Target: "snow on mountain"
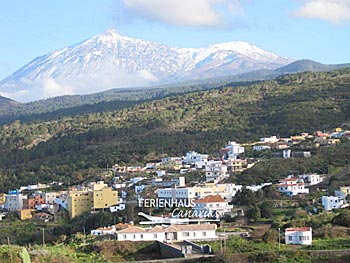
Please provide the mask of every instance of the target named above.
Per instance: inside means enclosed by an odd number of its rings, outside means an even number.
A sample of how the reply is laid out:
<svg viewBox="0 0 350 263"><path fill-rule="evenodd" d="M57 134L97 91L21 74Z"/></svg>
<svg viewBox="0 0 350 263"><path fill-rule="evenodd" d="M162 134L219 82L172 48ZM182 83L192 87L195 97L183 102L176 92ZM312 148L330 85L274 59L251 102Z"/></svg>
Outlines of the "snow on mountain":
<svg viewBox="0 0 350 263"><path fill-rule="evenodd" d="M58 50L36 58L0 82L0 94L22 101L28 101L61 95L86 94L119 87L139 87L157 84L174 83L179 81L208 78L239 74L263 68L274 69L294 61L268 52L250 44L241 41L216 44L205 48L174 48L161 44L124 36L111 29L78 44Z"/></svg>

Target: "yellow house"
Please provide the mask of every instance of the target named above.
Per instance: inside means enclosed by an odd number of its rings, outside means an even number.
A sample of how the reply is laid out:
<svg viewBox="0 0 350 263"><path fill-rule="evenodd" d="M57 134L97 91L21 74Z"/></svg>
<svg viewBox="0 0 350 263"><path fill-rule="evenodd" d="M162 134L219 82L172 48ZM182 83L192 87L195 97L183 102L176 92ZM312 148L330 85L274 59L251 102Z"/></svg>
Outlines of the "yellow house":
<svg viewBox="0 0 350 263"><path fill-rule="evenodd" d="M67 205L67 209L71 218L78 216L86 212L90 211L93 206L93 192L91 191L75 191L69 193L68 198Z"/></svg>
<svg viewBox="0 0 350 263"><path fill-rule="evenodd" d="M3 205L5 203L6 199L6 194L4 193L0 193L0 205Z"/></svg>
<svg viewBox="0 0 350 263"><path fill-rule="evenodd" d="M205 183L198 186L193 187L197 197L201 197L209 195L220 194L225 193L226 189L225 185L218 185L214 183Z"/></svg>
<svg viewBox="0 0 350 263"><path fill-rule="evenodd" d="M93 192L93 208L96 209L100 209L107 208L111 206L117 205L118 201L118 198L117 191L113 191L111 187L107 187L100 190L94 191Z"/></svg>
<svg viewBox="0 0 350 263"><path fill-rule="evenodd" d="M18 210L18 215L21 221L22 220L32 219L33 215L32 217L32 212L36 210L30 209L23 209L19 211Z"/></svg>
<svg viewBox="0 0 350 263"><path fill-rule="evenodd" d="M342 186L344 187L340 187L340 191L344 193L346 196L350 195L350 186Z"/></svg>
<svg viewBox="0 0 350 263"><path fill-rule="evenodd" d="M97 209L102 209L111 207L118 204L118 192L113 190L105 184L98 183L96 184L92 184L92 191L78 191L70 192L68 196L67 208L71 218L78 216L86 212Z"/></svg>

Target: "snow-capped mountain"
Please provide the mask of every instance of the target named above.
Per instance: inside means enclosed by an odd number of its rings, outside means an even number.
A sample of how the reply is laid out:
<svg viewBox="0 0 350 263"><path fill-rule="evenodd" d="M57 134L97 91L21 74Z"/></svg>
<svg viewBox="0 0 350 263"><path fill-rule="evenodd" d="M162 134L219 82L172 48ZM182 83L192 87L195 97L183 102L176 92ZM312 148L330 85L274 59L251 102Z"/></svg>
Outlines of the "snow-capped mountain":
<svg viewBox="0 0 350 263"><path fill-rule="evenodd" d="M28 101L61 95L80 94L86 94L118 87L139 87L157 84L174 83L180 81L208 78L239 74L259 69L274 69L294 61L261 49L248 43L238 41L212 45L206 48L175 48L160 44L124 36L111 29L78 44L55 51L35 59L11 75L0 82L0 94L21 101Z"/></svg>

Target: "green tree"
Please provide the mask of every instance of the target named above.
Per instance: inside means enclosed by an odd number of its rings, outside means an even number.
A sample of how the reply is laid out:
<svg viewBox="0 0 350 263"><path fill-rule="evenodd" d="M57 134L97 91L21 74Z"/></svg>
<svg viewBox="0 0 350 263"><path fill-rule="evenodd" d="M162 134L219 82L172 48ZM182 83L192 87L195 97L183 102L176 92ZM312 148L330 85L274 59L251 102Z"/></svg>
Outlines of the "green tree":
<svg viewBox="0 0 350 263"><path fill-rule="evenodd" d="M272 229L268 229L270 230L266 231L262 237L262 240L266 243L272 242L276 242L278 239L278 235L279 235L277 230Z"/></svg>
<svg viewBox="0 0 350 263"><path fill-rule="evenodd" d="M273 214L273 206L272 202L268 201L265 201L261 203L260 207L261 217L264 218L271 218Z"/></svg>
<svg viewBox="0 0 350 263"><path fill-rule="evenodd" d="M251 220L254 221L258 220L261 216L259 207L255 206L254 206L249 209L248 209L246 213L246 217Z"/></svg>
<svg viewBox="0 0 350 263"><path fill-rule="evenodd" d="M350 227L350 211L348 210L344 210L336 216L334 217L332 223L336 225L347 227Z"/></svg>

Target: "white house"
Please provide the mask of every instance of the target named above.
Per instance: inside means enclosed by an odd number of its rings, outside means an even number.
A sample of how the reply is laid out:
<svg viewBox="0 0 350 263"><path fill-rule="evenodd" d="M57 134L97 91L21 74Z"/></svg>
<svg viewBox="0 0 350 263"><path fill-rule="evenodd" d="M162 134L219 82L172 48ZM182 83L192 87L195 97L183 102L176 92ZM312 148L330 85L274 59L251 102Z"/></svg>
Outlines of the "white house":
<svg viewBox="0 0 350 263"><path fill-rule="evenodd" d="M53 204L55 203L55 199L60 195L60 193L54 192L48 192L47 193L43 193L41 194L42 198L46 201L44 202L48 204Z"/></svg>
<svg viewBox="0 0 350 263"><path fill-rule="evenodd" d="M22 210L23 208L23 200L27 199L27 196L25 196L17 191L10 191L9 194L6 195L6 197L4 205L4 209L6 209L9 211L13 211Z"/></svg>
<svg viewBox="0 0 350 263"><path fill-rule="evenodd" d="M124 203L119 203L119 204L115 206L111 206L110 208L110 212L113 212L111 213L115 212L125 210L126 206L126 204Z"/></svg>
<svg viewBox="0 0 350 263"><path fill-rule="evenodd" d="M153 186L164 187L170 187L175 185L178 187L183 187L186 185L185 181L185 177L181 176L182 177L172 178L169 180L163 180L163 178L153 178L152 180L152 184Z"/></svg>
<svg viewBox="0 0 350 263"><path fill-rule="evenodd" d="M166 171L164 170L157 170L157 177L161 177L165 175L166 175Z"/></svg>
<svg viewBox="0 0 350 263"><path fill-rule="evenodd" d="M283 180L282 180L280 184L277 184L275 185L277 189L280 193L285 194L289 196L294 196L298 194L307 194L309 193L309 189L304 187L306 186L305 185L303 181L299 179L291 178L287 178Z"/></svg>
<svg viewBox="0 0 350 263"><path fill-rule="evenodd" d="M37 211L48 210L52 210L54 209L54 205L52 204L44 203L46 204L41 204L35 205L35 209L39 210Z"/></svg>
<svg viewBox="0 0 350 263"><path fill-rule="evenodd" d="M127 186L127 184L125 183L115 183L112 185L114 189L119 189L128 187Z"/></svg>
<svg viewBox="0 0 350 263"><path fill-rule="evenodd" d="M267 145L254 145L253 148L254 151L258 151L269 150L271 149L271 147Z"/></svg>
<svg viewBox="0 0 350 263"><path fill-rule="evenodd" d="M290 149L287 149L283 150L283 158L289 159L290 157L291 159L291 150Z"/></svg>
<svg viewBox="0 0 350 263"><path fill-rule="evenodd" d="M225 159L230 158L232 158L236 159L240 154L244 153L244 147L243 147L239 144L238 143L229 141L228 144L221 150L226 154Z"/></svg>
<svg viewBox="0 0 350 263"><path fill-rule="evenodd" d="M194 189L196 199L197 198L202 198L211 195L220 195L224 200L231 201L233 196L242 188L242 185L228 184L223 184L205 183L201 183L203 184L198 184L192 188Z"/></svg>
<svg viewBox="0 0 350 263"><path fill-rule="evenodd" d="M206 166L205 171L206 169L206 182L212 182L217 183L228 177L228 170L226 165L221 162L223 161L210 161Z"/></svg>
<svg viewBox="0 0 350 263"><path fill-rule="evenodd" d="M322 182L323 181L323 177L322 177L318 174L312 173L314 174L308 174L300 175L299 177L303 179L305 183L307 183L309 185L316 185Z"/></svg>
<svg viewBox="0 0 350 263"><path fill-rule="evenodd" d="M214 224L190 224L188 225L173 225L165 227L163 226L157 226L150 228L143 228L135 226L131 226L125 229L116 232L118 241L166 241L170 242L172 241L195 240L202 240L213 239L217 238L216 234L216 230L217 226Z"/></svg>
<svg viewBox="0 0 350 263"><path fill-rule="evenodd" d="M215 217L221 217L226 213L232 212L231 211L233 207L233 206L228 204L228 202L223 199L220 195L211 195L195 200L195 205L193 209L199 212L197 213L202 216L199 217L204 217L208 215L215 215Z"/></svg>
<svg viewBox="0 0 350 263"><path fill-rule="evenodd" d="M337 209L341 208L345 205L345 201L341 197L335 196L322 196L322 204L324 208L324 210L329 211L334 210L332 209Z"/></svg>
<svg viewBox="0 0 350 263"><path fill-rule="evenodd" d="M7 214L1 213L0 214L0 221L4 220L3 219L6 215Z"/></svg>
<svg viewBox="0 0 350 263"><path fill-rule="evenodd" d="M57 197L55 198L54 203L62 207L63 208L67 209L68 194L66 193L62 193Z"/></svg>
<svg viewBox="0 0 350 263"><path fill-rule="evenodd" d="M271 183L263 183L259 185L256 185L246 186L246 189L250 190L254 192L255 192L267 186L269 186L273 184Z"/></svg>
<svg viewBox="0 0 350 263"><path fill-rule="evenodd" d="M310 227L301 227L299 228L289 228L285 229L285 244L308 245L311 245L312 243L312 228Z"/></svg>
<svg viewBox="0 0 350 263"><path fill-rule="evenodd" d="M99 236L102 235L112 235L116 233L116 229L114 225L110 227L101 227L97 229L93 230L91 230L91 235Z"/></svg>
<svg viewBox="0 0 350 263"><path fill-rule="evenodd" d="M156 191L158 199L170 199L185 200L189 200L196 198L195 191L192 187L185 187L183 188L169 188L159 189Z"/></svg>
<svg viewBox="0 0 350 263"><path fill-rule="evenodd" d="M260 138L260 142L267 143L274 143L278 141L278 138L275 136L272 136L268 137Z"/></svg>
<svg viewBox="0 0 350 263"><path fill-rule="evenodd" d="M141 193L146 187L146 185L136 185L134 186L135 192L136 194Z"/></svg>
<svg viewBox="0 0 350 263"><path fill-rule="evenodd" d="M186 164L192 164L201 163L203 164L207 162L208 160L208 155L206 154L201 154L194 151L190 151L188 152L187 152L185 157L184 158L183 162Z"/></svg>

